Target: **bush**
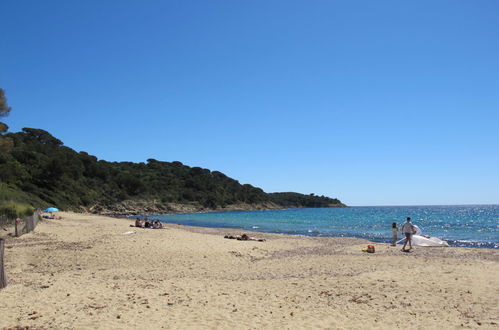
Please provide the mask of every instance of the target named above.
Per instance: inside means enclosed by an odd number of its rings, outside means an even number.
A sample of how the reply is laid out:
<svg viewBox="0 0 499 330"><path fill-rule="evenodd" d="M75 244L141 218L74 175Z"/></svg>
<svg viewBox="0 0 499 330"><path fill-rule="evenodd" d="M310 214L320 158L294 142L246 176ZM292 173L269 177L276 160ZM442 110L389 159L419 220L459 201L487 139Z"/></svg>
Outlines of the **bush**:
<svg viewBox="0 0 499 330"><path fill-rule="evenodd" d="M26 217L33 215L34 211L32 207L30 205L24 204L20 204L12 202L2 202L0 205L0 216L3 216L9 219L21 218Z"/></svg>

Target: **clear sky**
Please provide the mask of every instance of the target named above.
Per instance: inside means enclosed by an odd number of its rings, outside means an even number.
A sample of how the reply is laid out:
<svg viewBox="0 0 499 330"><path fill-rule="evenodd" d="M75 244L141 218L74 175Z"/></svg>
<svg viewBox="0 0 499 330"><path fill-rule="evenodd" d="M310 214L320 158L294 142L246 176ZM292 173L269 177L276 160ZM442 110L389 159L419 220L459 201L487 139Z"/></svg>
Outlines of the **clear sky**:
<svg viewBox="0 0 499 330"><path fill-rule="evenodd" d="M499 203L499 0L360 1L306 0L207 1L53 0L3 0L0 11L0 87L5 89L12 114L4 120L13 132L29 127L45 129L77 151L86 151L104 160L144 162L149 158L217 170L270 192L294 191L335 197L350 205L398 205Z"/></svg>

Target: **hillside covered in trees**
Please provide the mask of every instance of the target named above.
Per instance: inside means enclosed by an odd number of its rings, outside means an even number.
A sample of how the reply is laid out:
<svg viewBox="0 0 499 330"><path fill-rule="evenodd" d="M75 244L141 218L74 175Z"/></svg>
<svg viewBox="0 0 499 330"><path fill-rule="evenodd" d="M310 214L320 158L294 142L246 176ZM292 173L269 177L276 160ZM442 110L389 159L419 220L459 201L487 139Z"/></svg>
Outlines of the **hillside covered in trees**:
<svg viewBox="0 0 499 330"><path fill-rule="evenodd" d="M9 146L3 149L0 155L0 200L11 200L30 204L35 207L55 206L68 210L83 210L95 212L114 212L118 213L186 211L235 209L305 207L322 207L345 206L338 200L322 196L306 195L295 193L265 193L262 189L246 184L242 184L220 172L196 167L185 166L180 162L163 162L148 158L147 163L117 162L106 162L84 152L77 152L63 145L61 141L42 129L24 128L21 132L4 134L3 139L9 140Z"/></svg>

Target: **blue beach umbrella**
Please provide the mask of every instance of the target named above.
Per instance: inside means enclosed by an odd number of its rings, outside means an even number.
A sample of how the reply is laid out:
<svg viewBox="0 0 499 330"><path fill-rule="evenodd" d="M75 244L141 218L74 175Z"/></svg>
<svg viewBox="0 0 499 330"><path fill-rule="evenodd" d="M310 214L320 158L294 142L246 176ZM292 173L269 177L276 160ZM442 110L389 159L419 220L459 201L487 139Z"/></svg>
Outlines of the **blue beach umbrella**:
<svg viewBox="0 0 499 330"><path fill-rule="evenodd" d="M45 208L44 212L57 212L60 210L54 207L50 207L46 209Z"/></svg>

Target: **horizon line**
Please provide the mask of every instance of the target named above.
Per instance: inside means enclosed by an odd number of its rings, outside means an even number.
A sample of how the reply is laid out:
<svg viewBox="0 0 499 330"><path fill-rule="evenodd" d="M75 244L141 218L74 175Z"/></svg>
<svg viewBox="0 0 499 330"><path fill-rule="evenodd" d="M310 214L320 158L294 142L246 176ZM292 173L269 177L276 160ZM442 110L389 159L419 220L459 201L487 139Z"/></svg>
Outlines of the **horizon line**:
<svg viewBox="0 0 499 330"><path fill-rule="evenodd" d="M499 206L499 204L495 203L482 203L484 204L476 203L472 203L470 204L412 204L388 205L352 205L346 204L347 206L352 207L402 207L421 206Z"/></svg>

